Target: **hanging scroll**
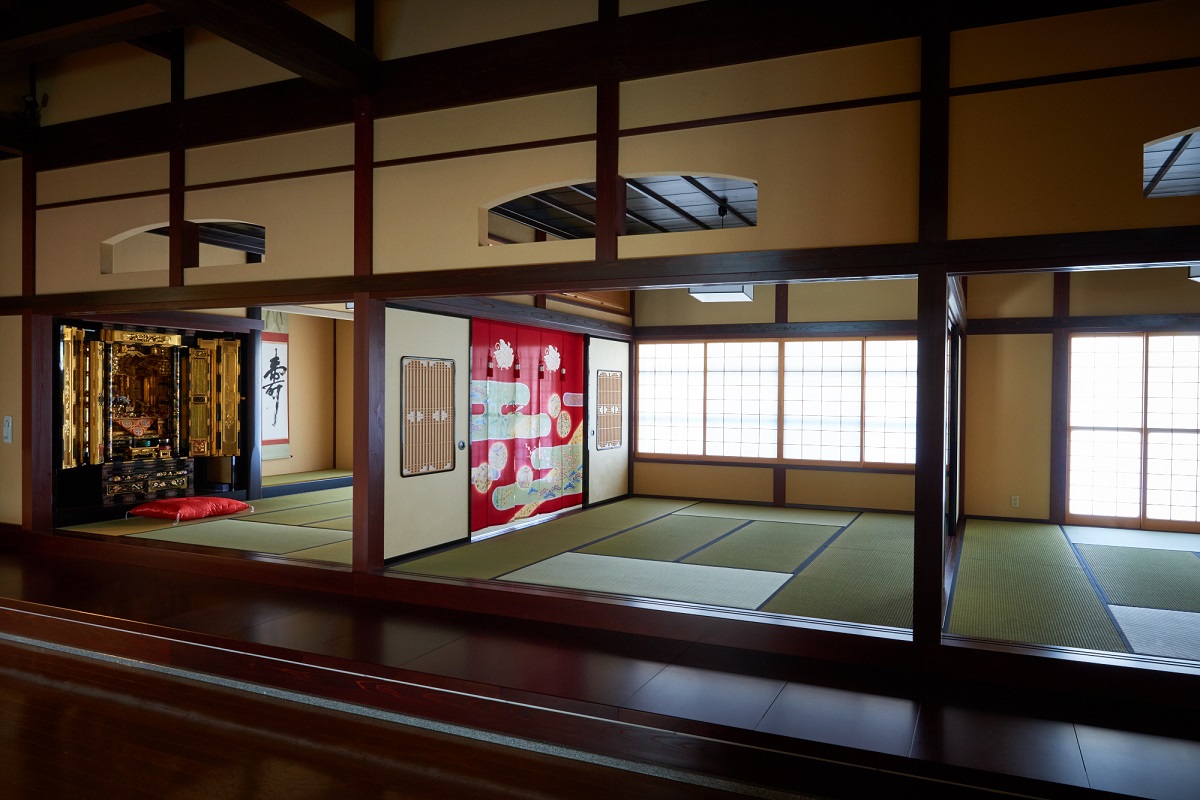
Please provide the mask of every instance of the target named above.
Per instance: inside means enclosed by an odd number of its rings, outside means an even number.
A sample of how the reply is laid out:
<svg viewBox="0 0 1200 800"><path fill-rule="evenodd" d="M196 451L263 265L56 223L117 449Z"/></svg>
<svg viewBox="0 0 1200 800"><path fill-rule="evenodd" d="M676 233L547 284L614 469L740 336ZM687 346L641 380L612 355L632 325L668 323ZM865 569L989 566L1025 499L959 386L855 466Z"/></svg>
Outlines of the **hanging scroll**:
<svg viewBox="0 0 1200 800"><path fill-rule="evenodd" d="M260 373L261 454L263 459L290 458L289 433L289 417L288 334L287 316L282 312L267 311L261 340L259 369Z"/></svg>

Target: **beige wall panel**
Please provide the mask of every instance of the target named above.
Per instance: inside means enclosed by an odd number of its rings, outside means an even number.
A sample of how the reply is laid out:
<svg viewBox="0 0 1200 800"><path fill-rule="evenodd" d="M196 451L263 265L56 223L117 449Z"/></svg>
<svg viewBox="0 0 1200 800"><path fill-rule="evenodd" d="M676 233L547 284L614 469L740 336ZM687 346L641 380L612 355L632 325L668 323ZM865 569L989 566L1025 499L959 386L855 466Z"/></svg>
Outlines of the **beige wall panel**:
<svg viewBox="0 0 1200 800"><path fill-rule="evenodd" d="M629 490L628 450L630 443L630 394L632 379L630 368L630 343L594 338L589 340L588 363L589 367L588 396L588 446L589 450L587 479L589 503L596 503L627 494ZM621 372L623 393L622 406L624 410L621 443L621 447L603 450L595 450L595 434L597 430L597 382L596 371L601 369Z"/></svg>
<svg viewBox="0 0 1200 800"><path fill-rule="evenodd" d="M165 270L169 268L170 248L169 237L144 232L120 240L112 244L110 255L102 256L105 270L117 273ZM202 245L200 249L204 250L206 246Z"/></svg>
<svg viewBox="0 0 1200 800"><path fill-rule="evenodd" d="M621 85L621 126L625 129L716 117L913 92L920 89L920 48L918 39L906 39L861 46L792 56L626 82Z"/></svg>
<svg viewBox="0 0 1200 800"><path fill-rule="evenodd" d="M634 312L637 326L710 325L752 323L773 323L775 319L775 285L755 285L753 302L725 303L711 303L701 302L689 296L687 289L642 290L635 293Z"/></svg>
<svg viewBox="0 0 1200 800"><path fill-rule="evenodd" d="M354 355L353 321L335 320L335 437L334 468L353 470L353 415Z"/></svg>
<svg viewBox="0 0 1200 800"><path fill-rule="evenodd" d="M972 275L965 279L968 318L999 318L1048 317L1053 315L1054 295L1054 273L1019 273L1004 275Z"/></svg>
<svg viewBox="0 0 1200 800"><path fill-rule="evenodd" d="M595 257L595 240L553 241L503 246L480 246L481 222L490 206L538 189L593 180L595 165L593 143L578 144L377 169L375 175L375 210L374 271L382 273L589 260ZM439 209L438 215L430 217L429 208ZM344 210L348 218L350 206L348 200Z"/></svg>
<svg viewBox="0 0 1200 800"><path fill-rule="evenodd" d="M912 511L914 503L914 479L913 475L863 473L788 469L786 475L786 502L792 504L892 511Z"/></svg>
<svg viewBox="0 0 1200 800"><path fill-rule="evenodd" d="M632 319L624 315L572 303L557 301L552 298L547 298L546 308L550 310L627 326L632 325Z"/></svg>
<svg viewBox="0 0 1200 800"><path fill-rule="evenodd" d="M1159 2L959 31L952 34L951 84L961 86L1200 56L1200 5L1190 0Z"/></svg>
<svg viewBox="0 0 1200 800"><path fill-rule="evenodd" d="M1052 360L1052 337L1048 334L973 336L968 338L966 360L964 463L965 513L972 515L1046 519L1049 515ZM1010 496L1020 496L1020 508L1011 508Z"/></svg>
<svg viewBox="0 0 1200 800"><path fill-rule="evenodd" d="M22 194L23 171L21 158L0 160L0 297L21 295L22 290Z"/></svg>
<svg viewBox="0 0 1200 800"><path fill-rule="evenodd" d="M353 125L342 125L294 133L236 142L189 150L187 154L187 182L189 186L332 167L351 166L354 158Z"/></svg>
<svg viewBox="0 0 1200 800"><path fill-rule="evenodd" d="M950 238L969 238L1183 225L1200 223L1200 196L1143 199L1143 144L1195 127L1198 119L1190 104L1178 102L1178 98L1200 96L1200 68L1196 68L952 98L951 105Z"/></svg>
<svg viewBox="0 0 1200 800"><path fill-rule="evenodd" d="M907 242L917 238L918 110L916 102L622 138L619 170L627 177L655 174L708 174L732 176L759 182L758 227L748 228L621 237L620 257Z"/></svg>
<svg viewBox="0 0 1200 800"><path fill-rule="evenodd" d="M185 76L184 87L185 97L190 98L250 87L295 78L295 74L222 38L197 27L187 27L186 31L185 50Z"/></svg>
<svg viewBox="0 0 1200 800"><path fill-rule="evenodd" d="M37 212L37 290L39 294L134 289L168 285L168 271L164 263L162 270L102 274L103 242L127 231L142 227L166 225L168 220L168 202L166 196L155 196L50 209Z"/></svg>
<svg viewBox="0 0 1200 800"><path fill-rule="evenodd" d="M170 102L170 62L130 44L120 43L76 53L53 62L39 64L37 76L38 102L43 94L48 95L49 101L41 112L40 125L50 125Z"/></svg>
<svg viewBox="0 0 1200 800"><path fill-rule="evenodd" d="M639 460L634 466L634 494L754 502L771 502L773 497L773 470L769 468L693 464L663 463Z"/></svg>
<svg viewBox="0 0 1200 800"><path fill-rule="evenodd" d="M594 134L596 127L596 101L594 88L582 89L493 102L417 114L384 118L375 122L375 160L381 161L583 135ZM541 150L527 154L527 158L536 159ZM594 181L594 165L588 173Z"/></svg>
<svg viewBox="0 0 1200 800"><path fill-rule="evenodd" d="M620 0L620 15L629 15L662 9L675 6L685 5L701 1L699 0Z"/></svg>
<svg viewBox="0 0 1200 800"><path fill-rule="evenodd" d="M1070 313L1074 316L1137 314L1194 314L1200 311L1200 284L1187 279L1187 268L1158 268L1135 270L1113 270L1072 273L1070 288Z"/></svg>
<svg viewBox="0 0 1200 800"><path fill-rule="evenodd" d="M266 229L266 254L262 263L249 268L245 264L188 270L185 276L188 285L270 280L280 280L353 274L353 183L351 174L325 175L190 192L186 197L188 219L199 222L209 220L237 220L263 225Z"/></svg>
<svg viewBox="0 0 1200 800"><path fill-rule="evenodd" d="M519 35L597 21L597 6L594 0L510 0L501 4L490 0L455 0L453 13L447 13L447 7L443 0L378 0L376 18L377 53L384 60L495 40Z"/></svg>
<svg viewBox="0 0 1200 800"><path fill-rule="evenodd" d="M353 39L355 35L354 19L355 15L355 0L290 0L290 5L344 36Z"/></svg>
<svg viewBox="0 0 1200 800"><path fill-rule="evenodd" d="M288 360L289 398L289 448L291 457L282 459L263 459L262 474L268 476L332 469L334 460L334 320L298 314L288 314L289 356Z"/></svg>
<svg viewBox="0 0 1200 800"><path fill-rule="evenodd" d="M97 163L83 166L40 172L37 177L37 203L50 204L68 201L156 190L166 191L169 187L169 157L166 153Z"/></svg>
<svg viewBox="0 0 1200 800"><path fill-rule="evenodd" d="M455 359L455 439L464 442L469 440L470 409L469 402L470 361L469 320L387 308L386 317L384 558L390 558L468 537L468 493L470 462L468 450L457 450L453 471L409 477L401 477L401 361L404 355Z"/></svg>
<svg viewBox="0 0 1200 800"><path fill-rule="evenodd" d="M0 380L0 418L10 415L13 419L13 441L9 443L0 442L0 473L4 478L0 483L0 523L19 525L23 523L22 480L23 470L22 447L23 403L23 385L20 379ZM23 325L21 316L0 316L0 338L12 354L20 354L23 350ZM16 369L19 375L19 362Z"/></svg>
<svg viewBox="0 0 1200 800"><path fill-rule="evenodd" d="M796 283L789 286L788 301L788 319L792 322L827 321L898 320L917 319L917 281L913 279L878 279L873 280Z"/></svg>

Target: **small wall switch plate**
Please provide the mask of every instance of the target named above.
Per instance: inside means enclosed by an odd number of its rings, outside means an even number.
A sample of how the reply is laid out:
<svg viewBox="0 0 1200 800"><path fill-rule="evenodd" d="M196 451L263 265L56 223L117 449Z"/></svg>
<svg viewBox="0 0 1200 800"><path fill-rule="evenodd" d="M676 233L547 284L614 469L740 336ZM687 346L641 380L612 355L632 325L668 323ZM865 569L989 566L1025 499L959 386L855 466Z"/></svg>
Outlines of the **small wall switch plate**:
<svg viewBox="0 0 1200 800"><path fill-rule="evenodd" d="M13 443L13 416L3 416L3 443Z"/></svg>
<svg viewBox="0 0 1200 800"><path fill-rule="evenodd" d="M1010 500L1012 508L1020 508L1020 497L1017 495L1012 495Z"/></svg>

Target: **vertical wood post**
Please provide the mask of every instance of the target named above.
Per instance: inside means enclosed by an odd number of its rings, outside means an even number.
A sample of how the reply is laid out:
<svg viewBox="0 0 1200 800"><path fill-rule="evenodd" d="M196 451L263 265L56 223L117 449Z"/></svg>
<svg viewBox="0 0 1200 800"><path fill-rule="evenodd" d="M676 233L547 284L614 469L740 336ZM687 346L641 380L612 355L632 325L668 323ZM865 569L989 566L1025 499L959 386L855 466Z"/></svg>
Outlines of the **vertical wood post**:
<svg viewBox="0 0 1200 800"><path fill-rule="evenodd" d="M372 299L366 292L354 296L354 360L355 366L353 408L354 485L353 504L353 571L369 572L383 568L384 521L385 371L386 318L384 301Z"/></svg>

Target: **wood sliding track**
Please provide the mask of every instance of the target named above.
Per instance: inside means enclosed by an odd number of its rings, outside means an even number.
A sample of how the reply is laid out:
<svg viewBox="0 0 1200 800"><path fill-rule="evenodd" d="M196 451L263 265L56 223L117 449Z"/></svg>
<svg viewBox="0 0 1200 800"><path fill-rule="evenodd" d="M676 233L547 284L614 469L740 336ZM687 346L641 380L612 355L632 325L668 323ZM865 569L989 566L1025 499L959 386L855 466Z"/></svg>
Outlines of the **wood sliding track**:
<svg viewBox="0 0 1200 800"><path fill-rule="evenodd" d="M1038 797L1110 797L1109 792L1183 798L1200 783L1200 746L1191 727L1157 707L1076 702L1059 692L986 688L965 680L930 681L902 671L826 663L686 639L623 633L280 587L166 570L30 554L0 553L0 633L470 728L777 790L829 797L987 797L1006 792ZM333 712L251 697L146 671L33 652L0 643L8 740L0 758L8 786L23 786L22 796L154 796L175 796L182 786L206 796L488 797L503 790L523 796L721 797L695 784L654 784L637 775L416 732Z"/></svg>

